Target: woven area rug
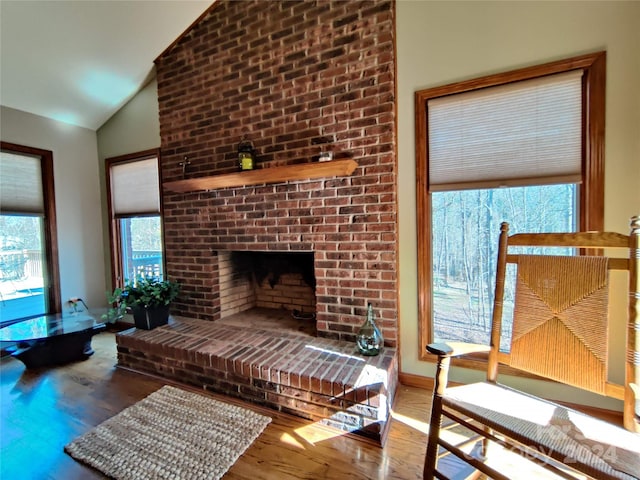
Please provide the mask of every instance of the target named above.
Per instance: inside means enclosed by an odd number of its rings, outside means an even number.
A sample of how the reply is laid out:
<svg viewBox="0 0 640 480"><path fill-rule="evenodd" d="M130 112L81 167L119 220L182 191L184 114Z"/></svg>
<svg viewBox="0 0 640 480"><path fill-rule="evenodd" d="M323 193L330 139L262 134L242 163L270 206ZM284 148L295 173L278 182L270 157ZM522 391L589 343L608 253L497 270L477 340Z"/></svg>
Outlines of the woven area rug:
<svg viewBox="0 0 640 480"><path fill-rule="evenodd" d="M208 397L169 386L165 386L144 399L104 422L65 446L65 451L74 458L95 468L110 477L121 480L173 479L220 479L237 459L252 443L270 422L270 418L240 407L220 402Z"/></svg>

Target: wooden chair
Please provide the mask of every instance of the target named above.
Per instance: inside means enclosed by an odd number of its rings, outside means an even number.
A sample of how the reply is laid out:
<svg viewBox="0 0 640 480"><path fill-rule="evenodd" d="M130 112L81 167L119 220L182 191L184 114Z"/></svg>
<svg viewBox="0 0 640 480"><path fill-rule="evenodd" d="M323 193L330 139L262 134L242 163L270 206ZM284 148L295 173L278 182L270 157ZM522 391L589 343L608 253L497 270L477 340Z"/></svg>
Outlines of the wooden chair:
<svg viewBox="0 0 640 480"><path fill-rule="evenodd" d="M491 460L492 453L514 452L552 471L561 478L583 478L606 479L640 479L640 294L639 290L640 217L632 217L630 235L604 232L508 235L508 223L501 226L490 346L451 342L427 345L427 351L438 356L429 433L424 469L424 478L450 478L444 470L464 461L473 474L464 478L484 475L497 479L514 478L499 472ZM618 399L623 401L624 428L497 383L498 364L505 364L535 375ZM626 325L626 359L623 385L608 380L608 344L609 270L621 270L626 272L612 273L612 277L627 277L629 292L622 292L618 282L610 294L628 293L628 318L613 318L621 332L623 320ZM488 351L488 368L485 382L446 388L451 357ZM509 352L500 351L505 293L507 264L515 264L515 300ZM547 247L573 247L586 254L561 256L537 254ZM465 430L464 441L456 445L442 436L452 435L451 426ZM534 246L535 254L513 253L514 247ZM531 478L527 466L517 478Z"/></svg>

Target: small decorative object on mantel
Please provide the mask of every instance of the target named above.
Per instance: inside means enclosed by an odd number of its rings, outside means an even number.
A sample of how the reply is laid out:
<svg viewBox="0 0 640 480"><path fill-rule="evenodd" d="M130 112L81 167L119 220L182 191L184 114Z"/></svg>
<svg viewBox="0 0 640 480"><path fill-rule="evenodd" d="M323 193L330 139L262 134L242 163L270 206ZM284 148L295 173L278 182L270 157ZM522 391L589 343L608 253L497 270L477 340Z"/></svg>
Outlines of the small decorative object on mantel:
<svg viewBox="0 0 640 480"><path fill-rule="evenodd" d="M253 144L245 135L241 141L238 145L238 154L239 168L241 171L252 170L255 168L255 153L254 149Z"/></svg>
<svg viewBox="0 0 640 480"><path fill-rule="evenodd" d="M319 158L319 162L333 161L333 152L331 151L323 151L322 153L321 151Z"/></svg>
<svg viewBox="0 0 640 480"><path fill-rule="evenodd" d="M189 161L187 156L184 156L184 158L183 162L179 162L178 164L182 169L182 177L184 180L186 172L187 168L191 163L191 161Z"/></svg>
<svg viewBox="0 0 640 480"><path fill-rule="evenodd" d="M383 345L383 337L381 332L375 323L373 308L371 302L368 305L366 320L358 332L356 339L357 346L361 354L368 356L374 356L379 354Z"/></svg>

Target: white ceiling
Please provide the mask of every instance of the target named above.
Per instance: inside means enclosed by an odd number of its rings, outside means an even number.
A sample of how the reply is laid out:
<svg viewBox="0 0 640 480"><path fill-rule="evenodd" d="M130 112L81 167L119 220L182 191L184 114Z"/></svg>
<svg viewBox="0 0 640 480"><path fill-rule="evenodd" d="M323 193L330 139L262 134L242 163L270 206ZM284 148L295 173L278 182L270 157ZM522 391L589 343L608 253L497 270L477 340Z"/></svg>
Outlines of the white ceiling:
<svg viewBox="0 0 640 480"><path fill-rule="evenodd" d="M94 130L98 129L142 87L153 77L153 61L206 10L213 0L185 0L93 1L89 0L55 1L0 0L0 104L9 107Z"/></svg>

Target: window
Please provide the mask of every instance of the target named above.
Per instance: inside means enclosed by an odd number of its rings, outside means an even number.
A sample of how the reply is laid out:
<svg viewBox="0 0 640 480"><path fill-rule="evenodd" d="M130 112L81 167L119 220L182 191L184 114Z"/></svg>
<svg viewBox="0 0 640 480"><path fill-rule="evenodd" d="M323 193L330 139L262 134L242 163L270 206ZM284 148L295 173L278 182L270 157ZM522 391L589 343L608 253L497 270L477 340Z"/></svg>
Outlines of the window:
<svg viewBox="0 0 640 480"><path fill-rule="evenodd" d="M44 150L2 142L0 152L0 323L4 325L17 320L61 311L57 246L52 152Z"/></svg>
<svg viewBox="0 0 640 480"><path fill-rule="evenodd" d="M429 341L454 340L488 343L495 274L496 249L500 222L510 222L510 232L601 230L603 225L603 160L605 52L588 55L416 92L416 129L419 273L420 352Z"/></svg>
<svg viewBox="0 0 640 480"><path fill-rule="evenodd" d="M109 200L113 282L113 286L121 286L127 281L149 276L163 278L163 249L160 208L158 152L154 150L115 158L107 159L107 176Z"/></svg>

